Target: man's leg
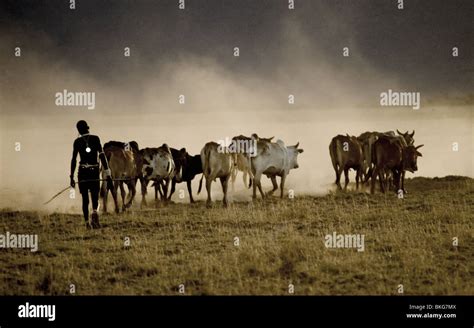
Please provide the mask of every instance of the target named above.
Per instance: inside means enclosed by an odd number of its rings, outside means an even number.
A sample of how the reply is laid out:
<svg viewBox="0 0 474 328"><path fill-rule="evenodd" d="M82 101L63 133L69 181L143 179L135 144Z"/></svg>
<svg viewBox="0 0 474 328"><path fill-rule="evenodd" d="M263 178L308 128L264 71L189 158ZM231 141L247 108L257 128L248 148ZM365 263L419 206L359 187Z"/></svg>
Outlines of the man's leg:
<svg viewBox="0 0 474 328"><path fill-rule="evenodd" d="M99 218L97 210L98 210L99 198L99 191L100 187L99 182L95 183L96 182L93 182L93 186L91 186L91 198L93 211L91 217L91 223L93 228L100 228Z"/></svg>
<svg viewBox="0 0 474 328"><path fill-rule="evenodd" d="M89 199L88 190L83 190L81 191L82 199L82 208L85 221L86 225L86 228L90 229L91 227L91 226L89 222Z"/></svg>

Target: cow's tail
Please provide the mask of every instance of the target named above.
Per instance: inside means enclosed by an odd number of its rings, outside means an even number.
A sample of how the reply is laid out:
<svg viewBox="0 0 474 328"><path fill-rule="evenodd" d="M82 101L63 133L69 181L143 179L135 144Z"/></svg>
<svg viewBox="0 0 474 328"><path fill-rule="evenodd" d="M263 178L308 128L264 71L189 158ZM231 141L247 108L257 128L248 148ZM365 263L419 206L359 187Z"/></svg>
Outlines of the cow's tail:
<svg viewBox="0 0 474 328"><path fill-rule="evenodd" d="M375 141L374 144L373 142L370 148L370 158L372 164L373 162L374 166L377 164L377 157L375 145Z"/></svg>
<svg viewBox="0 0 474 328"><path fill-rule="evenodd" d="M204 176L204 175L203 173L199 183L199 186L197 194L200 194L202 188L202 184Z"/></svg>
<svg viewBox="0 0 474 328"><path fill-rule="evenodd" d="M338 171L337 164L338 163L337 158L337 153L338 142L336 138L333 138L329 146L329 150L332 164L334 169L336 172Z"/></svg>
<svg viewBox="0 0 474 328"><path fill-rule="evenodd" d="M249 181L248 188L251 188L254 177L252 170L252 157L250 156L248 156L248 171Z"/></svg>
<svg viewBox="0 0 474 328"><path fill-rule="evenodd" d="M200 181L198 191L198 195L201 191L202 187L202 182L205 175L209 175L210 174L209 170L210 156L210 150L208 146L206 145L202 151L201 154L201 158L203 173Z"/></svg>
<svg viewBox="0 0 474 328"><path fill-rule="evenodd" d="M378 161L376 147L376 142L374 142L370 145L369 150L370 148L370 155L369 153L371 163L368 170L365 181L366 182L371 178L374 171L374 170L379 169L378 165Z"/></svg>

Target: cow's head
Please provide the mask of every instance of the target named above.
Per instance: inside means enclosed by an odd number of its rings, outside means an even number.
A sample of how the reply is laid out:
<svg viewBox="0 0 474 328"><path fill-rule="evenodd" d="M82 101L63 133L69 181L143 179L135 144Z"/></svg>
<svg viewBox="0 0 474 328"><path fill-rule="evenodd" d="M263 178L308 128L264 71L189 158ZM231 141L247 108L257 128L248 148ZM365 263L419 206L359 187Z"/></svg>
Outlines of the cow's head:
<svg viewBox="0 0 474 328"><path fill-rule="evenodd" d="M297 159L298 155L304 151L303 149L298 149L299 143L299 141L296 145L287 147L289 158L289 168L292 169L296 169L299 167Z"/></svg>
<svg viewBox="0 0 474 328"><path fill-rule="evenodd" d="M404 138L406 142L409 146L414 144L414 138L415 131L413 130L414 131L410 134L408 131L404 133L400 132L397 128L397 133Z"/></svg>
<svg viewBox="0 0 474 328"><path fill-rule="evenodd" d="M260 137L256 134L258 133L254 133L251 135L251 139L254 139L258 141L267 142L271 142L274 138L274 136L270 137L271 138L266 138Z"/></svg>
<svg viewBox="0 0 474 328"><path fill-rule="evenodd" d="M127 144L129 144L131 149L135 152L139 152L140 149L137 142L135 141L131 141Z"/></svg>
<svg viewBox="0 0 474 328"><path fill-rule="evenodd" d="M424 145L415 146L411 145L406 147L403 150L403 168L408 171L412 172L412 173L418 170L417 163L417 159L418 157L422 157L422 154L417 150L423 146Z"/></svg>

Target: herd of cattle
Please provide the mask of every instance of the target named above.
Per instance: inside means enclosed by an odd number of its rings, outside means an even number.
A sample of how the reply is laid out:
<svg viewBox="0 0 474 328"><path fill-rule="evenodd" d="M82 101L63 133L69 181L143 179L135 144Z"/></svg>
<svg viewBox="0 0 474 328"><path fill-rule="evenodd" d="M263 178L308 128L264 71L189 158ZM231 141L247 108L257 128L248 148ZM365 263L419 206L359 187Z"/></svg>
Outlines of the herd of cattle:
<svg viewBox="0 0 474 328"><path fill-rule="evenodd" d="M115 206L115 212L119 212L118 191L120 187L123 211L130 207L136 194L136 185L140 180L142 199L142 205L146 205L147 186L153 181L156 202L159 194L162 201L169 201L175 190L177 183L186 182L190 200L194 202L191 183L196 175L201 174L198 193L200 193L204 177L207 193L207 206L211 204L211 185L213 181L220 180L224 196L223 200L224 206L228 205L228 185L230 180L234 184L238 171L243 172L244 183L253 189L253 199L257 198L257 187L263 199L278 189L277 177L281 177L280 188L280 197L283 197L285 181L290 170L298 168L297 156L304 151L298 147L299 143L293 146L287 146L280 139L273 143L273 138L262 138L253 133L250 138L242 135L232 138L233 143L250 146L241 151L225 151L226 146L215 142L206 143L199 154L192 156L183 148L179 150L172 148L165 144L157 148L139 148L136 141L126 142L111 141L106 143L103 148L110 166L113 182L112 186L104 182L101 187L101 196L103 200L103 210L107 213L107 194L111 191ZM412 172L417 171L417 157L422 155L416 150L422 146L414 146L414 133L402 133L397 130L398 135L392 131L382 133L378 132L366 132L357 137L340 135L333 138L329 146L331 159L336 175L336 183L339 189L342 189L340 182L342 171L345 175L345 190L349 182L348 171L353 168L356 172L356 187L358 190L360 180L366 182L371 178L371 193L375 191L375 182L378 176L382 193L391 186L404 192L404 178L406 170ZM261 179L262 175L268 176L274 188L266 194L262 190ZM128 201L126 196L125 184L129 191Z"/></svg>
<svg viewBox="0 0 474 328"><path fill-rule="evenodd" d="M345 175L345 184L344 189L346 189L349 181L348 172L351 168L356 171L356 188L358 189L360 179L366 183L371 178L371 193L374 193L377 176L379 179L381 192L392 186L397 193L406 193L404 183L406 171L413 172L417 171L417 158L423 155L417 150L424 145L414 146L414 138L415 130L411 133L407 132L403 133L397 130L397 135L394 131L382 132L366 132L357 137L346 135L347 136L339 135L333 138L329 146L330 154L333 166L336 173L336 183L339 189L341 189L340 180L343 170Z"/></svg>

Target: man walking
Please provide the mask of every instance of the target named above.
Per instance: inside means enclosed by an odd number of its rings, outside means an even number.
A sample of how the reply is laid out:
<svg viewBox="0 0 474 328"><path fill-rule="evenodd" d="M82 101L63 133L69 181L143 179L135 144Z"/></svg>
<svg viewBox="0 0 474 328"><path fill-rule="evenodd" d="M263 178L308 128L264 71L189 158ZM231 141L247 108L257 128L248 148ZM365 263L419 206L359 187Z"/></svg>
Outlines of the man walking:
<svg viewBox="0 0 474 328"><path fill-rule="evenodd" d="M99 137L89 133L89 127L85 120L79 120L76 125L78 131L80 135L74 142L71 164L70 185L75 189L75 183L74 176L76 165L77 154L81 155L78 172L78 178L79 190L82 196L82 207L87 229L93 228L96 229L100 227L98 212L98 207L100 183L100 176L98 158L100 158L109 186L112 183L111 174L106 157L103 151ZM91 222L89 221L89 191L91 196L92 208Z"/></svg>

